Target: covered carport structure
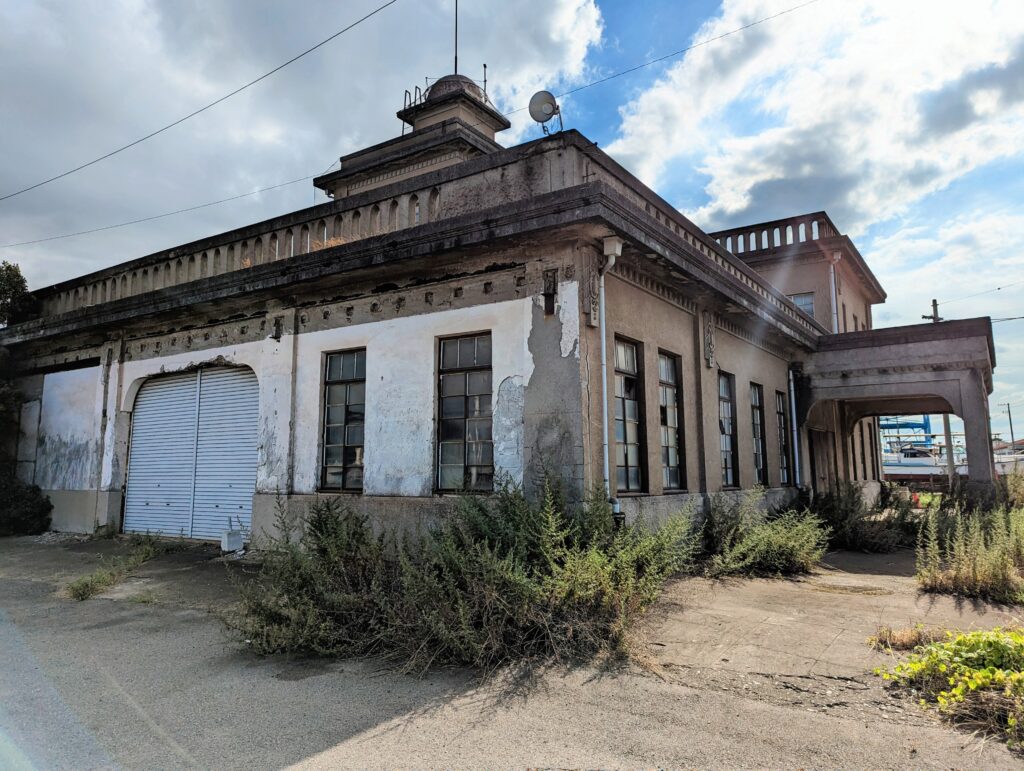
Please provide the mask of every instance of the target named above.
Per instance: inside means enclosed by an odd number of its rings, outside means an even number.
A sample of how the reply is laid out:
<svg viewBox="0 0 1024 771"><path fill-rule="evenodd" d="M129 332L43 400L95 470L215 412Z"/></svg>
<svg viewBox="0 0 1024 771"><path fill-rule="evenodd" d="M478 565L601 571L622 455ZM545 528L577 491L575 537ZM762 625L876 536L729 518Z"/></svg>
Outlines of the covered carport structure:
<svg viewBox="0 0 1024 771"><path fill-rule="evenodd" d="M806 453L805 472L816 489L837 479L849 479L852 427L862 418L890 415L953 413L963 420L970 484L990 484L995 477L991 444L988 396L992 391L992 376L995 360L990 318L978 318L871 330L822 336L815 350L802 362L796 414L805 436L832 436L833 447L825 448L811 439Z"/></svg>

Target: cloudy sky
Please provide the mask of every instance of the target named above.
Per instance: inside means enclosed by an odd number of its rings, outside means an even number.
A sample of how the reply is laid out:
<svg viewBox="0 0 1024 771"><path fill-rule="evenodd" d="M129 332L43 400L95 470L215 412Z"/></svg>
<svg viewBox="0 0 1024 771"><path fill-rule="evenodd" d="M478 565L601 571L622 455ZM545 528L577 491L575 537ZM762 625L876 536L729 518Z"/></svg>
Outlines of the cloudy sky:
<svg viewBox="0 0 1024 771"><path fill-rule="evenodd" d="M875 316L877 326L917 322L935 296L945 318L1024 316L1024 13L1019 0L819 0L772 20L563 99L565 122L594 140L707 230L822 209L854 240L890 294ZM451 0L400 0L369 21L243 93L157 137L88 169L0 204L0 257L20 263L32 286L40 286L322 200L308 181L191 213L91 235L26 246L2 246L157 214L324 172L339 155L398 134L403 91L451 71ZM0 195L25 187L130 142L247 82L375 8L382 0L26 0L0 2ZM516 0L461 0L460 70L477 78L488 64L490 93L502 110L520 109L541 86L560 93L802 4L803 0ZM996 403L1014 403L1024 437L1024 320L996 323L997 366L992 428L1006 433L1006 420ZM501 140L512 145L535 134L521 110Z"/></svg>

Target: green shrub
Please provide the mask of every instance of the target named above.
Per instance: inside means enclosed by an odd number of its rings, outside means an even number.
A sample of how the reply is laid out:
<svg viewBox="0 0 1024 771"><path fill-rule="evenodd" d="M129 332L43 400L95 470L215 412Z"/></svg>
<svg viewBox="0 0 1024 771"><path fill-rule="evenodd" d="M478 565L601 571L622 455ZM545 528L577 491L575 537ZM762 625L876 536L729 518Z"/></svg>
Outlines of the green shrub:
<svg viewBox="0 0 1024 771"><path fill-rule="evenodd" d="M730 548L754 527L765 522L767 517L765 502L765 493L763 489L755 487L740 494L739 499L734 495L719 493L711 498L710 509L705 518L702 527L702 541L704 553L710 556L719 555Z"/></svg>
<svg viewBox="0 0 1024 771"><path fill-rule="evenodd" d="M1024 469L1016 468L1012 471L1003 477L1002 483L1005 488L1008 508L1024 508Z"/></svg>
<svg viewBox="0 0 1024 771"><path fill-rule="evenodd" d="M518 489L505 485L492 497L465 496L443 523L421 537L374 536L365 518L330 499L311 505L297 541L286 535L271 542L257 580L242 586L239 610L226 620L234 632L260 653L305 651L323 655L355 656L376 655L396 660L408 671L422 671L436 663L466 664L486 670L523 659L578 660L605 652L625 652L630 629L656 597L665 578L690 566L696 547L688 515L680 513L654 532L641 523L613 530L610 510L603 500L591 498L583 507L569 513L550 491L540 506L527 501Z"/></svg>
<svg viewBox="0 0 1024 771"><path fill-rule="evenodd" d="M33 535L42 533L50 528L52 505L48 498L43 494L38 486L26 484L16 477L13 470L0 471L0 488L3 492L0 496L0 536L21 535Z"/></svg>
<svg viewBox="0 0 1024 771"><path fill-rule="evenodd" d="M807 513L787 512L775 518L754 525L740 536L735 542L713 558L710 565L711 575L751 574L760 575L785 575L810 572L820 561L828 546L828 531L816 517Z"/></svg>
<svg viewBox="0 0 1024 771"><path fill-rule="evenodd" d="M922 695L921 702L924 706L935 707L946 719L971 729L1003 736L1011 746L1020 747L1024 738L1024 635L1020 630L995 630L957 634L947 633L945 639L920 646L906 661L898 663L892 670L877 669L876 673L898 686L912 688Z"/></svg>
<svg viewBox="0 0 1024 771"><path fill-rule="evenodd" d="M1016 604L1024 602L1024 509L1003 509L989 512L976 511L969 514L944 515L938 511L929 512L922 527L917 548L916 571L919 584L925 590Z"/></svg>

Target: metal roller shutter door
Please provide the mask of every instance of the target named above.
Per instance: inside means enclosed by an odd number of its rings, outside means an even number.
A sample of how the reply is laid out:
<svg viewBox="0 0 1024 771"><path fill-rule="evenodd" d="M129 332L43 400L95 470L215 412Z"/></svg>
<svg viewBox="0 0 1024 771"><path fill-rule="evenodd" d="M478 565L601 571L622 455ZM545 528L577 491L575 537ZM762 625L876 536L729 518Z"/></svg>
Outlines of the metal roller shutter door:
<svg viewBox="0 0 1024 771"><path fill-rule="evenodd" d="M174 536L190 534L191 524L192 488L195 464L197 378L195 372L149 380L143 384L136 398L133 414L125 508L124 531L129 532L148 532Z"/></svg>
<svg viewBox="0 0 1024 771"><path fill-rule="evenodd" d="M195 491L192 521L192 538L219 539L224 530L240 528L248 533L250 529L252 498L255 487L257 462L258 388L256 375L247 369L212 368L200 371L198 445L196 455Z"/></svg>
<svg viewBox="0 0 1024 771"><path fill-rule="evenodd" d="M240 527L248 533L251 526L251 505L257 466L258 382L251 369L210 368L187 374L155 379L144 384L138 395L133 418L124 527L127 532L148 532L205 539L219 539L223 530Z"/></svg>

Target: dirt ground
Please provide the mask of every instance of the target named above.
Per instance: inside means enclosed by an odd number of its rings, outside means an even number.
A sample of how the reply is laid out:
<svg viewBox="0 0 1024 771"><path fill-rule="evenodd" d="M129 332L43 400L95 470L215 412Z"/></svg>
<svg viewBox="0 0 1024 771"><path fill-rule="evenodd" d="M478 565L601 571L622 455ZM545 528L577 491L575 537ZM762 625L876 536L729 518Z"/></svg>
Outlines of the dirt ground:
<svg viewBox="0 0 1024 771"><path fill-rule="evenodd" d="M397 674L378 662L257 658L227 636L217 615L234 600L231 574L247 569L245 563L223 562L213 548L199 547L155 559L105 595L79 604L61 596L60 587L126 548L122 541L48 537L0 539L0 768L306 768L422 766L587 767L601 766L842 768L1002 768L1022 765L1002 745L947 728L911 701L893 694L869 670L891 660L864 644L878 626L923 624L966 629L1015 623L1017 609L965 604L916 593L910 553L874 556L833 553L822 570L803 580L676 580L650 616L645 635L649 653L647 665L545 672L524 683L507 678L480 683L465 671L442 670L419 679Z"/></svg>

